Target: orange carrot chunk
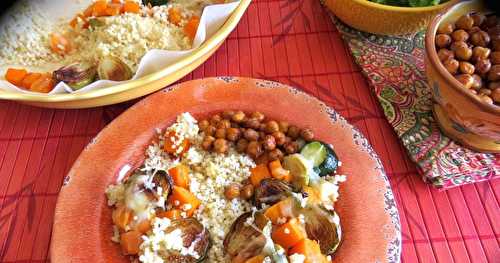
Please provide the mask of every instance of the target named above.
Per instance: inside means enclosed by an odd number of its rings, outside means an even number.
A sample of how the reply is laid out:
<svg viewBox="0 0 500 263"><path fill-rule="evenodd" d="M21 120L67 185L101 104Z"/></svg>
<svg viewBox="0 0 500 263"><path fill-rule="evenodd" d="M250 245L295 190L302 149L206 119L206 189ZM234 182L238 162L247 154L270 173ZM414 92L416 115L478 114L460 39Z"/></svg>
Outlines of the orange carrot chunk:
<svg viewBox="0 0 500 263"><path fill-rule="evenodd" d="M140 6L137 2L131 1L125 1L122 8L122 12L127 13L139 13L140 11Z"/></svg>
<svg viewBox="0 0 500 263"><path fill-rule="evenodd" d="M55 80L53 79L51 74L42 74L42 76L35 81L34 81L30 87L30 91L45 93L50 93L48 92L52 91L56 84Z"/></svg>
<svg viewBox="0 0 500 263"><path fill-rule="evenodd" d="M120 14L122 6L120 3L109 3L106 8L105 12L107 16L115 16Z"/></svg>
<svg viewBox="0 0 500 263"><path fill-rule="evenodd" d="M120 243L122 248L123 254L128 255L134 255L138 254L140 249L139 248L142 242L142 237L141 239L142 234L141 232L134 230L128 232L120 234Z"/></svg>
<svg viewBox="0 0 500 263"><path fill-rule="evenodd" d="M22 69L8 68L5 75L5 79L12 84L17 86L21 86L22 84L23 79L25 78L28 73L25 69Z"/></svg>
<svg viewBox="0 0 500 263"><path fill-rule="evenodd" d="M95 1L92 8L92 16L97 17L104 16L108 15L106 14L106 10L108 6L108 5L106 1Z"/></svg>
<svg viewBox="0 0 500 263"><path fill-rule="evenodd" d="M65 37L61 34L57 33L51 33L50 36L50 44L51 50L57 53L62 54L66 54L70 52L71 50L71 42Z"/></svg>
<svg viewBox="0 0 500 263"><path fill-rule="evenodd" d="M184 139L182 142L178 143L178 137L175 131L168 131L165 136L164 146L164 150L168 153L175 155L181 155L188 151L190 146L190 143L188 139Z"/></svg>
<svg viewBox="0 0 500 263"><path fill-rule="evenodd" d="M197 16L193 16L186 24L184 27L184 33L192 40L190 41L194 40L198 27L200 22L200 18Z"/></svg>
<svg viewBox="0 0 500 263"><path fill-rule="evenodd" d="M178 209L173 209L159 213L159 217L164 218L168 218L172 220L174 220L181 219L182 217L181 215L182 211Z"/></svg>
<svg viewBox="0 0 500 263"><path fill-rule="evenodd" d="M142 221L135 226L135 230L139 231L141 233L145 233L151 230L151 221L146 219Z"/></svg>
<svg viewBox="0 0 500 263"><path fill-rule="evenodd" d="M28 73L23 79L21 85L22 87L26 89L30 89L33 83L41 77L43 75L40 73Z"/></svg>
<svg viewBox="0 0 500 263"><path fill-rule="evenodd" d="M264 179L272 177L271 176L271 175L268 168L266 164L260 164L250 170L251 173L250 177L250 181L254 187L255 187L259 186L260 182Z"/></svg>
<svg viewBox="0 0 500 263"><path fill-rule="evenodd" d="M266 209L264 213L265 216L275 224L285 223L288 219L293 217L293 210L294 200L290 198L281 201L277 203Z"/></svg>
<svg viewBox="0 0 500 263"><path fill-rule="evenodd" d="M244 263L263 263L266 256L261 254L259 255L258 255L246 260Z"/></svg>
<svg viewBox="0 0 500 263"><path fill-rule="evenodd" d="M123 205L115 208L112 213L112 220L114 224L120 228L120 229L125 230L127 225L131 222L133 215L132 211L125 206Z"/></svg>
<svg viewBox="0 0 500 263"><path fill-rule="evenodd" d="M179 209L185 212L187 217L191 217L195 211L199 206L201 203L195 195L193 194L188 190L181 187L175 186L173 186L173 189L168 201L171 204L178 209Z"/></svg>
<svg viewBox="0 0 500 263"><path fill-rule="evenodd" d="M169 9L168 14L168 20L169 22L178 26L181 22L182 18L181 14L178 8L175 8L173 7Z"/></svg>
<svg viewBox="0 0 500 263"><path fill-rule="evenodd" d="M189 169L186 165L180 164L170 169L169 170L168 172L171 177L173 181L174 185L187 189L189 189Z"/></svg>
<svg viewBox="0 0 500 263"><path fill-rule="evenodd" d="M307 234L303 226L297 218L292 218L286 223L274 229L271 236L274 242L282 247L286 250L295 245L300 241L305 238L307 238Z"/></svg>
<svg viewBox="0 0 500 263"><path fill-rule="evenodd" d="M288 251L289 256L298 253L296 254L301 254L305 256L305 260L304 263L325 263L329 262L326 257L326 256L321 253L321 250L319 245L316 241L305 238L299 242Z"/></svg>

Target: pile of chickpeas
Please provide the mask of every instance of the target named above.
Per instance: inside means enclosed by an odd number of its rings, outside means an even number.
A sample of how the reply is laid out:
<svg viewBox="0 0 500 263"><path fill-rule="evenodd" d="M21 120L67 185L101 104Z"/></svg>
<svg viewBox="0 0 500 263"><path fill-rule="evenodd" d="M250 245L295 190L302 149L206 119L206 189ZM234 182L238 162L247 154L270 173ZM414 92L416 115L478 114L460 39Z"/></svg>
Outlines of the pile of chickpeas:
<svg viewBox="0 0 500 263"><path fill-rule="evenodd" d="M435 44L438 51L438 57L448 72L452 74L468 90L473 94L477 95L484 103L500 105L500 24L498 18L494 15L486 17L483 13L471 13L462 16L454 23L444 23L439 26L435 40Z"/></svg>
<svg viewBox="0 0 500 263"><path fill-rule="evenodd" d="M266 163L270 161L283 159L285 154L292 154L298 152L302 144L305 142L313 140L314 136L313 132L309 129L301 129L294 125L290 125L288 122L269 119L262 113L258 112L246 113L242 111L225 110L220 114L215 114L206 119L200 121L199 126L204 136L202 144L203 150L225 153L229 150L230 145L233 144L239 153L246 153L258 163Z"/></svg>

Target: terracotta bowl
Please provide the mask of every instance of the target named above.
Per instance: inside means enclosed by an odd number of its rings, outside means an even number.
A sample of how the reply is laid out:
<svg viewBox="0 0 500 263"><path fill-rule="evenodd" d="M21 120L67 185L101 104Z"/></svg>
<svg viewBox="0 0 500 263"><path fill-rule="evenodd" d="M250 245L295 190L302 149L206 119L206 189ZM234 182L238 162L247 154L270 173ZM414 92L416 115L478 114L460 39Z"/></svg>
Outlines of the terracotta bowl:
<svg viewBox="0 0 500 263"><path fill-rule="evenodd" d="M475 11L480 12L487 11L482 5L480 1L469 1L460 3L451 8L446 12L436 17L432 22L427 30L425 42L426 52L426 71L429 84L433 91L434 107L434 114L440 126L445 134L464 145L472 149L483 152L500 152L500 107L484 103L476 96L471 93L458 81L448 72L439 60L435 46L435 35L440 24L444 22L453 22L463 15Z"/></svg>
<svg viewBox="0 0 500 263"><path fill-rule="evenodd" d="M107 204L104 192L109 184L116 182L119 170L126 165L137 167L143 162L145 148L155 136L155 128L164 128L173 122L178 114L188 111L197 117L226 109L240 109L246 111L258 110L273 118L288 121L304 127L311 127L318 138L327 142L332 143L343 164L341 173L346 174L348 178L347 182L341 185L340 200L335 205L340 216L344 239L341 246L335 256L335 262L400 262L401 238L399 218L394 198L380 161L366 139L337 113L318 100L303 93L281 84L273 82L241 78L212 78L186 82L158 92L139 102L113 121L86 147L68 174L59 196L55 213L51 250L51 262L127 262L128 258L121 255L119 246L111 241L112 230L111 211Z"/></svg>
<svg viewBox="0 0 500 263"><path fill-rule="evenodd" d="M441 11L446 8L451 6L460 0L451 0L436 6L424 7L401 7L385 5L372 2L365 0L325 0L325 5L342 21L348 25L359 30L372 33L387 35L399 35L413 33L425 28L432 19Z"/></svg>

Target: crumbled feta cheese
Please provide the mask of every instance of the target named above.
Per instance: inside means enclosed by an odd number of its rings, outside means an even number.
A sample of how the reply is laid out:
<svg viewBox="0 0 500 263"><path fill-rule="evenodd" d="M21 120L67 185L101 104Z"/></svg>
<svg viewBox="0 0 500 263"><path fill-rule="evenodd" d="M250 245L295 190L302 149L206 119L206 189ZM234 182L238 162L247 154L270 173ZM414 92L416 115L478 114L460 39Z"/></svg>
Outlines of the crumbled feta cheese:
<svg viewBox="0 0 500 263"><path fill-rule="evenodd" d="M305 259L305 255L296 253L289 256L290 263L304 263Z"/></svg>

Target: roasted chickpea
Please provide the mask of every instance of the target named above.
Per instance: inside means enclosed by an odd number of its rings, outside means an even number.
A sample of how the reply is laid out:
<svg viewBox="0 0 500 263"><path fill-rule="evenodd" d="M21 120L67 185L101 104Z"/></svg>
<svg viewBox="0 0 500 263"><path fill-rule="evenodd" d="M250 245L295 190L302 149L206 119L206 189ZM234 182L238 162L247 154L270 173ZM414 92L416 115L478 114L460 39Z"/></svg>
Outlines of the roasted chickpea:
<svg viewBox="0 0 500 263"><path fill-rule="evenodd" d="M265 117L266 116L262 113L257 111L255 113L254 111L251 115L251 118L258 120L260 122L264 121Z"/></svg>
<svg viewBox="0 0 500 263"><path fill-rule="evenodd" d="M198 125L200 129L200 130L204 131L210 124L208 120L204 119L200 121Z"/></svg>
<svg viewBox="0 0 500 263"><path fill-rule="evenodd" d="M472 27L470 30L467 31L469 35L469 36L474 33L477 32L481 31L481 28L477 26Z"/></svg>
<svg viewBox="0 0 500 263"><path fill-rule="evenodd" d="M308 129L303 129L302 131L301 129L300 136L306 141L312 141L314 138L314 132L313 134L312 130Z"/></svg>
<svg viewBox="0 0 500 263"><path fill-rule="evenodd" d="M470 37L470 42L474 45L476 46L487 47L491 40L489 34L483 31L477 31L479 32L474 32Z"/></svg>
<svg viewBox="0 0 500 263"><path fill-rule="evenodd" d="M284 145L284 150L285 148L286 153L291 154L296 153L299 149L297 148L299 148L297 143L293 141L291 142L289 142Z"/></svg>
<svg viewBox="0 0 500 263"><path fill-rule="evenodd" d="M436 46L440 48L444 48L449 46L451 44L452 40L450 36L446 34L437 34L435 38ZM458 41L457 39L456 41ZM465 41L464 39L463 41Z"/></svg>
<svg viewBox="0 0 500 263"><path fill-rule="evenodd" d="M294 140L290 137L286 136L285 139L285 144L292 142Z"/></svg>
<svg viewBox="0 0 500 263"><path fill-rule="evenodd" d="M269 159L272 161L276 160L280 160L283 159L284 155L282 151L279 149L277 148L269 152Z"/></svg>
<svg viewBox="0 0 500 263"><path fill-rule="evenodd" d="M265 123L261 123L259 127L260 132L261 131L264 131L265 133L266 128L266 124Z"/></svg>
<svg viewBox="0 0 500 263"><path fill-rule="evenodd" d="M461 74L454 77L462 84L465 89L470 89L472 86L474 81L471 75L465 74Z"/></svg>
<svg viewBox="0 0 500 263"><path fill-rule="evenodd" d="M271 134L275 132L279 131L279 126L277 122L275 121L269 121L264 124L266 124L265 131L266 133Z"/></svg>
<svg viewBox="0 0 500 263"><path fill-rule="evenodd" d="M218 124L222 119L222 117L218 114L213 115L210 119L210 124L216 127L218 126Z"/></svg>
<svg viewBox="0 0 500 263"><path fill-rule="evenodd" d="M217 129L218 128L226 129L231 127L231 122L229 120L225 119L224 119L220 121L219 121L217 125Z"/></svg>
<svg viewBox="0 0 500 263"><path fill-rule="evenodd" d="M284 144L285 143L285 139L286 137L284 133L280 131L278 132L274 132L272 135L275 139L276 144L280 146Z"/></svg>
<svg viewBox="0 0 500 263"><path fill-rule="evenodd" d="M496 81L500 80L500 65L493 65L488 73L488 80L492 81Z"/></svg>
<svg viewBox="0 0 500 263"><path fill-rule="evenodd" d="M500 88L497 88L493 90L491 94L491 97L495 103L500 104Z"/></svg>
<svg viewBox="0 0 500 263"><path fill-rule="evenodd" d="M235 123L240 123L244 121L246 117L245 113L241 111L237 111L232 117L232 121L237 122Z"/></svg>
<svg viewBox="0 0 500 263"><path fill-rule="evenodd" d="M461 29L454 31L451 35L452 40L453 38L453 41L457 42L461 41L466 42L469 38L470 37L468 33L464 30L462 29ZM440 38L442 38L440 44L444 44L444 41L447 40L443 37ZM437 39L437 38L440 35L436 36L436 44L439 47ZM446 47L447 46L442 46L442 47ZM450 41L451 43L451 39L450 38ZM447 35L446 35L444 36L449 36Z"/></svg>
<svg viewBox="0 0 500 263"><path fill-rule="evenodd" d="M486 95L482 95L480 94L478 95L480 99L483 103L489 104L493 104L494 103L492 98Z"/></svg>
<svg viewBox="0 0 500 263"><path fill-rule="evenodd" d="M279 121L278 123L279 127L279 131L285 133L287 132L289 127L289 123L285 121Z"/></svg>
<svg viewBox="0 0 500 263"><path fill-rule="evenodd" d="M493 65L500 64L500 51L494 51L496 52L491 52L490 56L490 60Z"/></svg>
<svg viewBox="0 0 500 263"><path fill-rule="evenodd" d="M256 131L252 129L246 129L244 133L244 138L248 140L249 141L257 141L259 138L259 133Z"/></svg>
<svg viewBox="0 0 500 263"><path fill-rule="evenodd" d="M287 135L293 139L294 139L298 138L300 134L300 130L297 126L293 125L291 125L288 130Z"/></svg>
<svg viewBox="0 0 500 263"><path fill-rule="evenodd" d="M235 112L231 110L224 110L222 113L222 117L227 120L231 120L233 115L235 114Z"/></svg>
<svg viewBox="0 0 500 263"><path fill-rule="evenodd" d="M475 64L475 69L478 74L482 75L488 73L491 69L491 63L489 59L479 59Z"/></svg>
<svg viewBox="0 0 500 263"><path fill-rule="evenodd" d="M226 129L224 128L220 128L216 130L215 134L215 138L221 139L225 139L226 137Z"/></svg>
<svg viewBox="0 0 500 263"><path fill-rule="evenodd" d="M229 141L233 141L233 142L237 141L240 137L241 136L241 132L240 129L236 128L228 128L226 131L226 137Z"/></svg>
<svg viewBox="0 0 500 263"><path fill-rule="evenodd" d="M483 88L479 90L478 93L479 95L483 95L490 96L492 92L490 89L486 88Z"/></svg>
<svg viewBox="0 0 500 263"><path fill-rule="evenodd" d="M276 141L274 136L270 135L266 135L263 139L262 144L263 148L268 151L274 150L276 147Z"/></svg>
<svg viewBox="0 0 500 263"><path fill-rule="evenodd" d="M231 200L239 197L241 188L239 184L235 183L231 183L225 187L224 196L225 194L226 199Z"/></svg>
<svg viewBox="0 0 500 263"><path fill-rule="evenodd" d="M211 149L212 147L212 145L215 140L216 139L212 136L205 136L202 142L202 148L207 151Z"/></svg>
<svg viewBox="0 0 500 263"><path fill-rule="evenodd" d="M454 30L455 29L455 25L453 23L445 22L438 27L437 33L440 34L451 34Z"/></svg>
<svg viewBox="0 0 500 263"><path fill-rule="evenodd" d="M258 141L250 141L248 144L246 151L247 154L254 158L260 157L259 156L263 153L261 145Z"/></svg>
<svg viewBox="0 0 500 263"><path fill-rule="evenodd" d="M451 59L443 62L443 66L445 67L447 71L453 75L457 73L459 68L459 63L458 61L454 59Z"/></svg>
<svg viewBox="0 0 500 263"><path fill-rule="evenodd" d="M474 21L469 14L465 14L458 19L455 24L458 29L470 30L474 25Z"/></svg>
<svg viewBox="0 0 500 263"><path fill-rule="evenodd" d="M215 126L209 125L204 131L205 135L209 135L211 136L215 135L216 130L217 130Z"/></svg>
<svg viewBox="0 0 500 263"><path fill-rule="evenodd" d="M248 119L244 121L244 126L248 128L255 129L253 130L258 130L260 127L260 121L255 118L248 118Z"/></svg>
<svg viewBox="0 0 500 263"><path fill-rule="evenodd" d="M482 25L485 21L486 20L486 16L484 14L480 13L474 13L469 16L473 19L474 23L474 26L478 26L478 27Z"/></svg>
<svg viewBox="0 0 500 263"><path fill-rule="evenodd" d="M472 54L472 50L466 43L462 41L457 41L459 42L453 42L451 46L451 50L454 51L455 55L455 57L461 60L467 61L471 58Z"/></svg>
<svg viewBox="0 0 500 263"><path fill-rule="evenodd" d="M220 153L226 153L228 151L229 147L227 140L223 139L216 139L213 144L213 148L215 152Z"/></svg>
<svg viewBox="0 0 500 263"><path fill-rule="evenodd" d="M243 138L242 138L238 140L236 144L236 151L240 153L246 152L248 144L249 144L248 140L247 140Z"/></svg>
<svg viewBox="0 0 500 263"><path fill-rule="evenodd" d="M254 188L252 184L247 184L243 186L240 192L240 197L245 200L247 200L253 197L254 192Z"/></svg>
<svg viewBox="0 0 500 263"><path fill-rule="evenodd" d="M488 59L489 55L490 57L491 50L488 48L477 46L473 48L472 60L475 61L479 60L480 59Z"/></svg>
<svg viewBox="0 0 500 263"><path fill-rule="evenodd" d="M475 69L474 65L473 65L470 63L465 61L461 61L460 63L459 61L459 69L461 73L468 74L472 75L474 73Z"/></svg>
<svg viewBox="0 0 500 263"><path fill-rule="evenodd" d="M473 81L473 83L471 87L472 89L477 90L481 89L483 87L483 83L482 79L479 75L475 74L472 75Z"/></svg>
<svg viewBox="0 0 500 263"><path fill-rule="evenodd" d="M454 57L454 51L448 50L450 49L443 48L438 51L438 57L441 62L448 61L446 60L453 59Z"/></svg>

